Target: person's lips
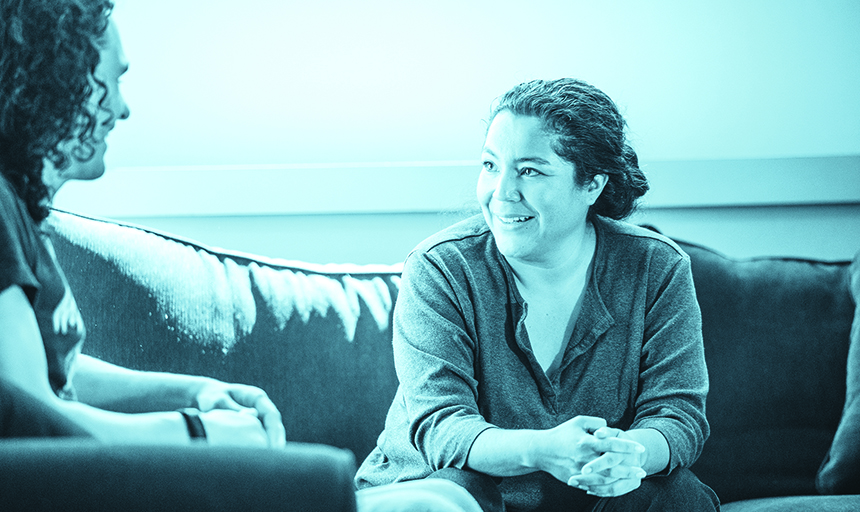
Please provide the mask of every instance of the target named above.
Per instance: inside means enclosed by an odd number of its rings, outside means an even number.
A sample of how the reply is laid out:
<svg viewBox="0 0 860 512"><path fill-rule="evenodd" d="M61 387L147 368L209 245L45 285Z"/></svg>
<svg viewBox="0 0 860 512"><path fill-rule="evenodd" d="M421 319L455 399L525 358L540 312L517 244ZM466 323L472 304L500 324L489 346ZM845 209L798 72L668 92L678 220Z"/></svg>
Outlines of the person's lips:
<svg viewBox="0 0 860 512"><path fill-rule="evenodd" d="M499 220L499 222L505 225L509 225L513 226L523 224L535 218L533 216L525 215L498 214L494 214L495 218Z"/></svg>

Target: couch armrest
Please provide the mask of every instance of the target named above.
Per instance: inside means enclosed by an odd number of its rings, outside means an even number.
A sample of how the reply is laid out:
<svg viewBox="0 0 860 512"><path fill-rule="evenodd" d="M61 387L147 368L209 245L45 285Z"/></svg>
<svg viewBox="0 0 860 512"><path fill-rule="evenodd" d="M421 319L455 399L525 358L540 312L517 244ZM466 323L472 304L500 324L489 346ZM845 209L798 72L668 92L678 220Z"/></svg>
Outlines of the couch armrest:
<svg viewBox="0 0 860 512"><path fill-rule="evenodd" d="M19 439L0 441L0 493L3 511L39 511L43 510L136 511L169 510L198 511L265 511L288 510L313 511L355 511L355 499L352 479L356 468L352 452L321 445L291 443L283 450L198 446L112 446L81 439Z"/></svg>

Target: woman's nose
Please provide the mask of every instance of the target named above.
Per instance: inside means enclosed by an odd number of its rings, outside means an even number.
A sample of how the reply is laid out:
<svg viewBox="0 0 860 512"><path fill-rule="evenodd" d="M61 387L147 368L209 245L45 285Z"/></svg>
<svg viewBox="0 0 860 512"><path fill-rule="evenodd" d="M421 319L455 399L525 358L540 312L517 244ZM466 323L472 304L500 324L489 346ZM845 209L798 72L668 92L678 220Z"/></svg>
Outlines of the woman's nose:
<svg viewBox="0 0 860 512"><path fill-rule="evenodd" d="M119 100L118 119L123 120L128 119L130 115L130 110L124 98L125 97L120 96Z"/></svg>
<svg viewBox="0 0 860 512"><path fill-rule="evenodd" d="M495 198L500 201L516 202L521 199L521 194L519 188L519 182L517 174L514 172L503 170L500 174L493 196Z"/></svg>

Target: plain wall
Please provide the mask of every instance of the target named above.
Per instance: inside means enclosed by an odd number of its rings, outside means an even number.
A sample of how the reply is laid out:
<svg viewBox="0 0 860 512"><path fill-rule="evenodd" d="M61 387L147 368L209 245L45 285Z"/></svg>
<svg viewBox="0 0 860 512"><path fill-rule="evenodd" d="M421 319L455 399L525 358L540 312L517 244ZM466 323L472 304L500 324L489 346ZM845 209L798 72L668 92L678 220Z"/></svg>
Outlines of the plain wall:
<svg viewBox="0 0 860 512"><path fill-rule="evenodd" d="M57 207L146 225L226 248L272 256L321 262L397 262L420 240L463 215L453 213L468 203L473 185L478 156L492 99L517 83L534 78L580 77L613 96L628 120L631 140L653 182L652 201L632 220L654 223L667 234L706 244L733 256L780 255L846 260L860 248L860 4L854 0L729 0L711 4L678 0L585 2L564 0L399 2L394 0L346 1L117 0L115 15L131 66L121 85L133 114L109 136L108 174L96 183L71 183L57 196Z"/></svg>
<svg viewBox="0 0 860 512"><path fill-rule="evenodd" d="M145 166L466 160L478 158L491 101L522 80L571 76L586 80L608 93L626 115L634 144L642 161L772 158L860 154L860 2L853 0L723 0L716 2L611 0L599 2L587 0L318 0L117 0L116 18L131 66L122 85L133 115L110 136L109 166L118 168Z"/></svg>

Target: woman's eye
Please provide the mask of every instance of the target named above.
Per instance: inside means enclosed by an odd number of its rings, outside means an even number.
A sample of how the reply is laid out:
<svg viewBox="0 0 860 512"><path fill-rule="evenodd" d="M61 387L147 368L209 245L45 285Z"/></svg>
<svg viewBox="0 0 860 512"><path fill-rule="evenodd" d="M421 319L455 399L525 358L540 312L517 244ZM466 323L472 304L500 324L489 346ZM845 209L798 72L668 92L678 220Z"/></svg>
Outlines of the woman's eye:
<svg viewBox="0 0 860 512"><path fill-rule="evenodd" d="M484 161L483 164L483 170L489 172L494 172L495 170L495 166L493 162L488 161Z"/></svg>
<svg viewBox="0 0 860 512"><path fill-rule="evenodd" d="M531 168L522 168L520 172L521 175L526 177L531 176L536 176L542 173L540 173L540 172L535 169Z"/></svg>

